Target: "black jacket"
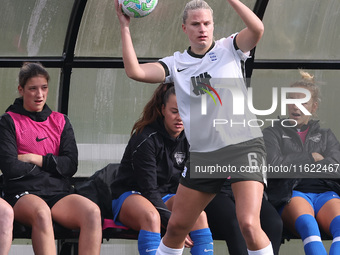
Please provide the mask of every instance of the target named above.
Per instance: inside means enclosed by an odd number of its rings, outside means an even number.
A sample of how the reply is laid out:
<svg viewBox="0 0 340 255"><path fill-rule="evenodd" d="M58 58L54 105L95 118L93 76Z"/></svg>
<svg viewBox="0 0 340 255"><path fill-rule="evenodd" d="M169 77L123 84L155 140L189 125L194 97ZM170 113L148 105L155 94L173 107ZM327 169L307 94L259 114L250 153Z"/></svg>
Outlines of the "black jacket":
<svg viewBox="0 0 340 255"><path fill-rule="evenodd" d="M70 192L72 188L67 178L74 175L77 170L78 160L78 153L74 135L73 129L67 117L65 115L65 124L60 139L59 156L48 154L43 156L43 166L39 167L33 164L23 162L18 159L18 153L16 139L16 129L13 120L9 114L6 113L0 117L0 168L3 174L4 180L4 188L5 197L9 198L17 194L20 194L25 191L38 195L54 195L63 192ZM42 122L48 119L53 111L45 104L42 112L29 112L24 109L22 99L18 98L5 112L9 111L27 116L36 122Z"/></svg>
<svg viewBox="0 0 340 255"><path fill-rule="evenodd" d="M164 126L163 121L160 119L147 126L138 134L133 134L129 141L120 164L109 164L102 169L98 170L85 182L76 184L75 188L75 192L90 199L100 207L103 218L112 218L112 210L111 205L112 199L116 199L122 194L127 191L138 191L155 206L161 217L162 227L166 228L171 213L163 202L162 197L167 194L176 193L180 177L183 170L189 154L189 146L183 131L176 140L169 136Z"/></svg>
<svg viewBox="0 0 340 255"><path fill-rule="evenodd" d="M126 148L119 168L115 174L115 178L111 184L112 198L116 199L124 192L133 190L138 191L156 207L161 217L163 227L165 227L171 214L162 200L162 196L171 193L176 193L180 177L185 165L189 151L189 146L183 131L176 139L171 137L164 128L163 120L160 119L155 122L147 126L139 134L133 134Z"/></svg>
<svg viewBox="0 0 340 255"><path fill-rule="evenodd" d="M309 128L304 145L295 127L285 127L281 125L281 122L275 122L274 127L268 127L263 130L263 134L265 142L267 154L267 163L272 166L296 166L296 167L308 165L318 164L323 167L334 166L340 163L340 144L331 130L320 128L318 121L310 121L308 124ZM293 189L307 179L270 179L269 177L267 192L270 202L277 208L289 202L291 198ZM328 179L322 179L322 183L328 190L332 190L340 195L340 179L336 179L340 174L340 166L336 173L324 171L319 175ZM325 158L321 161L315 162L312 156L312 152L318 152Z"/></svg>

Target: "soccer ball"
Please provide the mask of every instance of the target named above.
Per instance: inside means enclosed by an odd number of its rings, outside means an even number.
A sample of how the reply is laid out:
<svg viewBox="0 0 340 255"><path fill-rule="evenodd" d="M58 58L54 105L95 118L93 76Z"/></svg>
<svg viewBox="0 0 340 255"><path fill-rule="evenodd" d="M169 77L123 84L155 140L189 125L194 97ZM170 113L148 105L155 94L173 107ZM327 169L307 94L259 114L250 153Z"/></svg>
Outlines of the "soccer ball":
<svg viewBox="0 0 340 255"><path fill-rule="evenodd" d="M158 2L158 0L119 0L119 4L122 4L122 11L127 15L131 17L138 18L144 17L150 14L155 8Z"/></svg>

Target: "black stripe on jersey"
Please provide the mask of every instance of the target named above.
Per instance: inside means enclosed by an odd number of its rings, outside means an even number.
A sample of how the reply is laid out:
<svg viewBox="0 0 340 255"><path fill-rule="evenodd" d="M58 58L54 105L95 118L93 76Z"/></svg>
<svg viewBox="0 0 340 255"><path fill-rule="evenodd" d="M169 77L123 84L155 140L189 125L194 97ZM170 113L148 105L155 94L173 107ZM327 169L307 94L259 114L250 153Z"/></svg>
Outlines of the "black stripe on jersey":
<svg viewBox="0 0 340 255"><path fill-rule="evenodd" d="M246 82L245 77L246 79L246 74L245 61L241 60L240 62L241 64L241 69L243 78Z"/></svg>
<svg viewBox="0 0 340 255"><path fill-rule="evenodd" d="M242 75L244 79L246 78L246 74L245 61L241 60L240 62L241 66ZM233 45L235 49L235 50L239 50L239 46L238 48L236 41L236 38L238 34L236 34L233 40Z"/></svg>
<svg viewBox="0 0 340 255"><path fill-rule="evenodd" d="M238 47L236 42L236 38L238 34L236 34L233 40L233 45L235 49L235 50L239 50L239 47Z"/></svg>
<svg viewBox="0 0 340 255"><path fill-rule="evenodd" d="M169 76L170 74L168 67L164 62L160 61L157 61L163 66L165 73L165 77Z"/></svg>
<svg viewBox="0 0 340 255"><path fill-rule="evenodd" d="M187 52L191 57L198 58L203 58L215 45L215 41L213 41L212 44L207 51L203 54L197 54L191 51L191 45L188 49Z"/></svg>

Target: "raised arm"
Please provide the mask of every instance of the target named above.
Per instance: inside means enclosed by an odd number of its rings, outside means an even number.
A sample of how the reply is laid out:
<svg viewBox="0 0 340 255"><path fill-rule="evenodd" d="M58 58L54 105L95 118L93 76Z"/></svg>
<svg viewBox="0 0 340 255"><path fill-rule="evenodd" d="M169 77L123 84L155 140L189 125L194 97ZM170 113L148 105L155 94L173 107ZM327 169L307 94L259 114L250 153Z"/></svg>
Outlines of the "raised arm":
<svg viewBox="0 0 340 255"><path fill-rule="evenodd" d="M255 15L253 11L248 8L248 7L238 0L227 0L232 7L237 13L243 21L247 27L240 32L236 38L236 43L240 50L246 52L254 48L261 38L264 31L264 27L262 21Z"/></svg>
<svg viewBox="0 0 340 255"><path fill-rule="evenodd" d="M122 13L121 6L119 6L118 0L115 0L115 5L117 16L119 20L122 43L123 59L125 70L128 77L135 80L143 82L154 83L162 83L165 79L165 73L164 69L161 64L155 62L153 63L139 64L134 48L133 43L131 37L129 26L130 22L130 18Z"/></svg>

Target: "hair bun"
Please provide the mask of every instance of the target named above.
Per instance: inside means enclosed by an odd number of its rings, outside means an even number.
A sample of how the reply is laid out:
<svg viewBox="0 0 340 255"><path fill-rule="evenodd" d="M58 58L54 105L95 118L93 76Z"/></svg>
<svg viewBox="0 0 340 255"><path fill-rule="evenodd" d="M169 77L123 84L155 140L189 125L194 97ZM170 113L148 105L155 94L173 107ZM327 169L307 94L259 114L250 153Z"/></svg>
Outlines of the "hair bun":
<svg viewBox="0 0 340 255"><path fill-rule="evenodd" d="M314 76L310 74L309 73L302 70L299 71L302 78L302 79L312 82L314 82Z"/></svg>

